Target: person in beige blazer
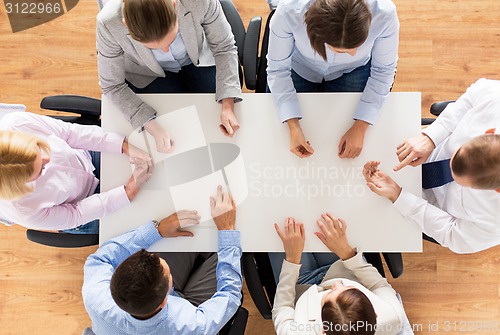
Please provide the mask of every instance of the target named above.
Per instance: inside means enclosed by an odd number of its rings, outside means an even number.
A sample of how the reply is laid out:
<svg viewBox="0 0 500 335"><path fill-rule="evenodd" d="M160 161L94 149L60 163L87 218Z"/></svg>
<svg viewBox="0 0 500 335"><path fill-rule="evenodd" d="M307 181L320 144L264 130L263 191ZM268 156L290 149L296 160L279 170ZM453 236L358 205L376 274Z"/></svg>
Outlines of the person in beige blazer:
<svg viewBox="0 0 500 335"><path fill-rule="evenodd" d="M275 223L275 228L283 243L286 256L282 267L272 312L273 321L277 335L294 334L364 334L391 335L400 333L403 328L404 310L394 290L372 265L366 262L360 253L349 244L346 233L347 226L344 220L335 218L331 213L321 215L321 219L317 221L320 231L314 234L340 259L332 264L322 281L316 285L296 285L301 267L300 261L305 242L304 225L291 218L286 219L284 232Z"/></svg>
<svg viewBox="0 0 500 335"><path fill-rule="evenodd" d="M239 80L237 50L231 28L225 17L218 0L109 0L97 16L96 35L99 79L103 94L108 96L121 110L134 128L142 127L155 137L157 150L161 152L170 152L174 150L174 143L166 130L162 129L154 119L156 111L139 98L135 93L208 93L215 92L215 100L222 104L221 119L221 132L231 137L240 126L233 112L234 103L241 100L241 89Z"/></svg>

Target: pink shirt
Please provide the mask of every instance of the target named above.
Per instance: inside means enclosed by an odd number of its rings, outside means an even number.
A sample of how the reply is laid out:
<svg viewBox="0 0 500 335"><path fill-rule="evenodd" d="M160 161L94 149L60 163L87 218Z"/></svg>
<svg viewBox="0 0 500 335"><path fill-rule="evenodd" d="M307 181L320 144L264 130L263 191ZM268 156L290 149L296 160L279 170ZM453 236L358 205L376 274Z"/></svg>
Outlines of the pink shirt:
<svg viewBox="0 0 500 335"><path fill-rule="evenodd" d="M40 177L30 183L35 191L16 201L0 200L0 220L8 221L7 223L17 224L30 228L46 230L74 228L95 219L101 218L121 208L130 203L123 186L98 194L93 194L99 182L93 173L94 169L88 150L108 152L121 154L124 136L108 132L97 126L85 126L64 122L45 116L24 112L17 112L6 115L0 122L0 130L6 130L26 132L47 141L51 149L50 161L45 167Z"/></svg>

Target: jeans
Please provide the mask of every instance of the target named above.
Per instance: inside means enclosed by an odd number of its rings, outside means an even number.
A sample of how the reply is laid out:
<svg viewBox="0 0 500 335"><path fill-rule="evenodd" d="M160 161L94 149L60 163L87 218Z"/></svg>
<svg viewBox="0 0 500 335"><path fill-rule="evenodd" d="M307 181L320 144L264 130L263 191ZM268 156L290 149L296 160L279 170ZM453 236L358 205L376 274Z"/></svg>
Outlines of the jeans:
<svg viewBox="0 0 500 335"><path fill-rule="evenodd" d="M332 264L339 259L334 253L302 253L301 260L301 267L299 273L299 277L296 284L305 284L316 285L320 284ZM282 264L285 257L285 253L268 253L276 282L279 282L279 275L281 271Z"/></svg>
<svg viewBox="0 0 500 335"><path fill-rule="evenodd" d="M130 88L136 93L215 93L216 87L216 66L206 67L197 67L190 63L189 65L183 66L178 73L165 71L165 77L159 77L147 86L143 88L138 88L126 81Z"/></svg>
<svg viewBox="0 0 500 335"><path fill-rule="evenodd" d="M303 78L292 69L291 72L291 76L296 92L300 93L303 92L363 92L370 74L371 66L371 60L365 65L357 68L349 73L345 73L339 78L329 81L324 80L320 83L311 82ZM270 90L268 86L266 90L269 94Z"/></svg>
<svg viewBox="0 0 500 335"><path fill-rule="evenodd" d="M72 229L60 230L59 232L63 233L72 234L99 234L99 219L97 219ZM92 163L95 168L93 172L94 176L98 179L100 179L101 157L100 152L93 151L89 151L92 161ZM100 193L100 182L95 189L94 194Z"/></svg>

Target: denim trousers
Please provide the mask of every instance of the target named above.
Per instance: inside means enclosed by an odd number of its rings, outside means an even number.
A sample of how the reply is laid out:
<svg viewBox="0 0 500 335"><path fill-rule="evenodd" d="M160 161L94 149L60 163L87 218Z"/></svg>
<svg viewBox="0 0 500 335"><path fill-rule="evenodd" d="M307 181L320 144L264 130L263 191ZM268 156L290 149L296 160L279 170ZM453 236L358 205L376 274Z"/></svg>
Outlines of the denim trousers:
<svg viewBox="0 0 500 335"><path fill-rule="evenodd" d="M344 73L341 77L328 81L323 80L322 82L318 83L312 82L305 79L298 74L292 69L291 72L291 76L296 92L300 93L311 92L363 92L370 74L371 68L371 60L366 65L359 67L348 73ZM269 94L270 90L267 85L266 89Z"/></svg>
<svg viewBox="0 0 500 335"><path fill-rule="evenodd" d="M299 277L296 284L305 284L316 285L320 284L332 264L339 259L334 253L302 253L301 260L301 267L299 273ZM278 283L283 261L285 258L285 253L269 253L269 256L275 280Z"/></svg>
<svg viewBox="0 0 500 335"><path fill-rule="evenodd" d="M76 234L99 234L99 219L97 219L72 229L60 230L61 233ZM101 166L100 161L100 152L92 151L88 151L92 159L92 163L95 168L93 172L95 177L100 180L100 170ZM94 194L100 193L100 182L95 189Z"/></svg>
<svg viewBox="0 0 500 335"><path fill-rule="evenodd" d="M157 78L147 86L143 88L138 88L126 81L130 88L136 93L215 93L216 87L216 66L204 67L197 67L191 64L183 66L178 73L165 71L165 77L159 77Z"/></svg>

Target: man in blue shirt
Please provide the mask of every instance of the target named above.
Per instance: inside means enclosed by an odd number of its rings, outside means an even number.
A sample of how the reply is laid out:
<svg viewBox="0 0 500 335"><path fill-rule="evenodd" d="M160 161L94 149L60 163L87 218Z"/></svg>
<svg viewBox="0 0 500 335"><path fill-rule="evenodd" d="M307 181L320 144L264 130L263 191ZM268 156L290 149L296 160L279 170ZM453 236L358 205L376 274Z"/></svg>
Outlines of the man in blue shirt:
<svg viewBox="0 0 500 335"><path fill-rule="evenodd" d="M97 334L216 334L230 319L235 313L240 304L242 281L240 262L241 255L240 232L234 230L236 211L231 197L219 186L216 198L211 198L211 210L214 221L218 229L218 259L216 267L216 293L197 307L173 290L176 286L176 264L171 264L172 268L157 255L144 250L162 238L182 236L192 236L192 232L180 231L181 226L199 223L200 218L196 211L179 211L158 222L152 221L134 230L106 242L93 254L87 259L84 269L84 281L82 293L86 309L92 321L92 329ZM182 260L177 260L181 268L187 264ZM185 253L186 259L191 257L191 253ZM207 291L202 287L198 292ZM204 280L198 285L205 285Z"/></svg>

